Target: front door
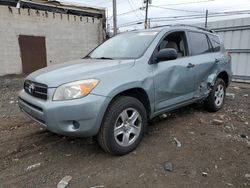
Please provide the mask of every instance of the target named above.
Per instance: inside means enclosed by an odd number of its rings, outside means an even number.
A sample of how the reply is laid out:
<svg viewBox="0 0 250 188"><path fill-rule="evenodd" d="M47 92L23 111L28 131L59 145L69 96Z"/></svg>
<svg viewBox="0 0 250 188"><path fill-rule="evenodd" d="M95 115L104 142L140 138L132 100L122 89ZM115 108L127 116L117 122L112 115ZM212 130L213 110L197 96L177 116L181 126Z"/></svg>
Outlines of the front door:
<svg viewBox="0 0 250 188"><path fill-rule="evenodd" d="M194 97L194 86L195 78L193 70L193 66L190 66L191 61L191 57L188 57L188 53L187 42L185 32L175 32L167 35L160 43L156 50L158 51L164 48L175 48L178 54L178 58L174 60L164 61L152 65L154 69L154 74L155 96L155 111L159 111L184 102L190 100Z"/></svg>
<svg viewBox="0 0 250 188"><path fill-rule="evenodd" d="M20 35L19 38L19 42L20 50L21 54L22 66L23 73L28 74L36 70L46 67L47 63L46 61L47 57L46 56L46 50L45 37L35 36Z"/></svg>

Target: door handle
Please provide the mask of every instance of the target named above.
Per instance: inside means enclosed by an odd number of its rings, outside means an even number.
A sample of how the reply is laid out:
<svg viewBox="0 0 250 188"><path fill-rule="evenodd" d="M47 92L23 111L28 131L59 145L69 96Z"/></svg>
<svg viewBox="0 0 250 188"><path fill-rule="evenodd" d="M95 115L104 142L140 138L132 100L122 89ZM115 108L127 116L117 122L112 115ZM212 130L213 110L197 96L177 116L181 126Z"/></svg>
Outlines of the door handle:
<svg viewBox="0 0 250 188"><path fill-rule="evenodd" d="M221 61L219 59L215 58L215 61L213 62L218 63Z"/></svg>
<svg viewBox="0 0 250 188"><path fill-rule="evenodd" d="M195 65L191 63L190 62L187 66L187 68L193 68Z"/></svg>

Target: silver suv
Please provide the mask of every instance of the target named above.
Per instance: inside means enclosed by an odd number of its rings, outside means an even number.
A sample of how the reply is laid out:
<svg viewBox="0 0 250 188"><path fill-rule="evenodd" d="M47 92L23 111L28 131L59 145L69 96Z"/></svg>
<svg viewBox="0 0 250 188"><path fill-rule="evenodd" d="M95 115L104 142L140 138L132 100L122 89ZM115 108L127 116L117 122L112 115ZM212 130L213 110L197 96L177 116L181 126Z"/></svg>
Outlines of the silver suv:
<svg viewBox="0 0 250 188"><path fill-rule="evenodd" d="M222 108L225 100L225 92L231 80L231 57L226 51L219 37L211 31L201 28L184 25L175 25L159 28L128 32L118 35L108 40L96 48L85 58L47 67L31 74L25 79L24 87L19 96L19 105L22 111L52 132L64 135L82 137L96 136L101 147L106 151L115 155L124 155L135 149L141 141L147 125L148 120L168 111L193 103L199 100L204 100L205 107L210 111L215 112Z"/></svg>

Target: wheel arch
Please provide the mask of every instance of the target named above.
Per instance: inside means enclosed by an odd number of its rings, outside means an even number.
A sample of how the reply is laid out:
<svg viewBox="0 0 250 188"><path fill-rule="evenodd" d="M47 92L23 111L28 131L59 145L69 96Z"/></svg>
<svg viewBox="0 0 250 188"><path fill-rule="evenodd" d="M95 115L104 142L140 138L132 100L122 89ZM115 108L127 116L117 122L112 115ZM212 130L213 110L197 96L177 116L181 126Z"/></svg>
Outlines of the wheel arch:
<svg viewBox="0 0 250 188"><path fill-rule="evenodd" d="M221 78L225 83L227 88L229 84L229 76L227 72L225 71L223 71L221 72L217 75L217 78Z"/></svg>
<svg viewBox="0 0 250 188"><path fill-rule="evenodd" d="M137 99L142 103L145 108L147 115L148 119L150 117L152 110L151 112L151 108L149 96L146 91L142 88L138 87L133 87L135 88L129 88L120 92L115 94L112 98L112 99L109 104L109 105L115 100L119 97L122 96L127 96L132 97Z"/></svg>
<svg viewBox="0 0 250 188"><path fill-rule="evenodd" d="M220 72L216 74L217 73L214 73L209 76L207 80L207 84L208 82L209 86L213 86L214 85L217 78L221 78L225 83L227 88L229 85L230 81L229 74L225 71L220 71Z"/></svg>

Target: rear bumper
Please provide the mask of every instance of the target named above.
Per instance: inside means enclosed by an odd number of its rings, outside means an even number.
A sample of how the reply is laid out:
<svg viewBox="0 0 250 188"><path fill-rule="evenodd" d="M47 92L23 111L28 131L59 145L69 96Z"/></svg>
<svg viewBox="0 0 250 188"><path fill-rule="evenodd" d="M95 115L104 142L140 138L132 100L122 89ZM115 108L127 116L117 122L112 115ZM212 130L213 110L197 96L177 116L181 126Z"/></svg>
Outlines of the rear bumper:
<svg viewBox="0 0 250 188"><path fill-rule="evenodd" d="M18 103L21 110L28 116L39 123L47 129L52 132L68 136L72 136L83 137L93 136L97 134L99 130L103 116L110 101L110 99L106 97L89 94L89 95L83 98L79 99L64 101L60 101L44 100L33 97L22 90L19 95Z"/></svg>

